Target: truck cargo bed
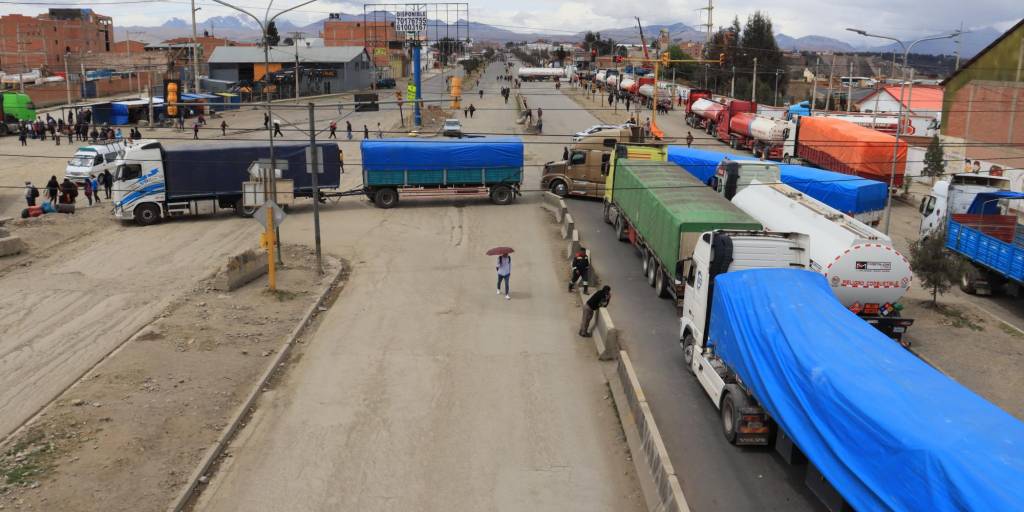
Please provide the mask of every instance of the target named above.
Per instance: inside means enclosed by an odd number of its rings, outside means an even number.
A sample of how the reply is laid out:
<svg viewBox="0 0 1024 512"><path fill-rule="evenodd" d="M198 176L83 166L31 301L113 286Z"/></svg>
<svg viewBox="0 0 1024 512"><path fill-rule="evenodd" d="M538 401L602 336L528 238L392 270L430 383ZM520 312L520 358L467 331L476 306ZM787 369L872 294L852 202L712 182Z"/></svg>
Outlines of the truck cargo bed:
<svg viewBox="0 0 1024 512"><path fill-rule="evenodd" d="M364 187L407 187L486 186L502 184L516 185L521 183L524 161L523 144L520 139L513 137L484 137L469 139L428 139L404 138L362 141L361 148Z"/></svg>

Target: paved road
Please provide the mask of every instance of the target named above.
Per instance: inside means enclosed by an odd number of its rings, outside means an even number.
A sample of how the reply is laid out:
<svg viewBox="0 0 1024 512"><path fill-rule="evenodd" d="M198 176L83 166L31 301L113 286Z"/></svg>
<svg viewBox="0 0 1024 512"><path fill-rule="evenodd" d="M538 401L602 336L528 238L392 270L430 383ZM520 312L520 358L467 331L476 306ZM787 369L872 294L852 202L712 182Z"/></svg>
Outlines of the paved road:
<svg viewBox="0 0 1024 512"><path fill-rule="evenodd" d="M802 483L802 472L794 470L770 451L731 447L723 438L716 409L693 377L684 367L678 341L679 324L674 308L669 301L658 299L641 274L640 260L630 246L615 240L609 227L601 221L601 202L571 199L568 203L585 245L595 253L595 264L603 281L613 287L614 296L610 311L623 336L658 425L690 506L697 511L730 510L818 510L822 507ZM526 94L532 107L545 109L545 132L552 134L570 134L598 123L596 118L547 84L528 84ZM552 159L560 157L563 146L555 142L569 139L551 137L542 149L534 150ZM660 125L669 132L673 120L663 120Z"/></svg>
<svg viewBox="0 0 1024 512"><path fill-rule="evenodd" d="M549 215L533 199L499 208L482 199L408 200L394 210L377 210L364 199L352 198L325 210L323 218L325 250L346 257L353 266L351 279L283 383L269 395L232 449L233 454L201 499L200 510L431 510L579 510L640 511L644 506L593 347L573 335L577 309L560 282L565 273ZM495 244L515 246L511 301L495 294L493 260L483 252ZM289 218L285 241L308 242L311 238L309 213L299 207ZM492 112L466 122L468 130L509 129L511 115Z"/></svg>

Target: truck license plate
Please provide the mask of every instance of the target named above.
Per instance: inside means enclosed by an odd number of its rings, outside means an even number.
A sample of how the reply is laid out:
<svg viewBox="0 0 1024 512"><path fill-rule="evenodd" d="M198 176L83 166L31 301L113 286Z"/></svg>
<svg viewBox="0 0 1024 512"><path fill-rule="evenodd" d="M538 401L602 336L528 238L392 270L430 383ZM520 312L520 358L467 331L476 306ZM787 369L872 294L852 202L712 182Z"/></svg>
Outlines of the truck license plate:
<svg viewBox="0 0 1024 512"><path fill-rule="evenodd" d="M894 327L893 330L894 333L903 333L905 332L905 328L903 327Z"/></svg>

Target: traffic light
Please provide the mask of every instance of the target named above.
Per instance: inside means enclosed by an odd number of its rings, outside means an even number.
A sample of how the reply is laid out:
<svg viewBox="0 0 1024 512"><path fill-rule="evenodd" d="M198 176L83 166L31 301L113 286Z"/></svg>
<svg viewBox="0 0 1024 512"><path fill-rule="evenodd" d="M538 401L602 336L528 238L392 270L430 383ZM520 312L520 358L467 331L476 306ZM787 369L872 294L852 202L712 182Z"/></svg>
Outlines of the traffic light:
<svg viewBox="0 0 1024 512"><path fill-rule="evenodd" d="M590 61L595 63L597 55L597 50L592 49L590 55Z"/></svg>
<svg viewBox="0 0 1024 512"><path fill-rule="evenodd" d="M668 51L666 51L662 53L660 57L662 66L668 66L670 62L670 56Z"/></svg>
<svg viewBox="0 0 1024 512"><path fill-rule="evenodd" d="M724 65L726 58L726 54L724 53L720 53L719 58L719 62L720 66Z"/></svg>
<svg viewBox="0 0 1024 512"><path fill-rule="evenodd" d="M165 112L168 117L177 117L178 113L178 106L176 105L180 100L180 95L181 85L179 80L164 80L164 90Z"/></svg>

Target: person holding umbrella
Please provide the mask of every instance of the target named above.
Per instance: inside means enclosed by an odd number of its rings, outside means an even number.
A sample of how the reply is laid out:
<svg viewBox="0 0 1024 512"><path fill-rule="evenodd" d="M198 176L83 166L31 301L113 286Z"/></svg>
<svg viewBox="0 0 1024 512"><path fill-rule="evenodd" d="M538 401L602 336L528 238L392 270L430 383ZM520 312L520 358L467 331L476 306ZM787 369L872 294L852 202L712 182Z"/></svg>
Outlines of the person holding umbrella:
<svg viewBox="0 0 1024 512"><path fill-rule="evenodd" d="M498 256L496 265L497 277L497 287L496 294L500 295L502 282L504 282L505 288L505 299L510 300L509 283L512 261L510 255L514 250L509 247L496 247L489 250L486 254L492 256Z"/></svg>

